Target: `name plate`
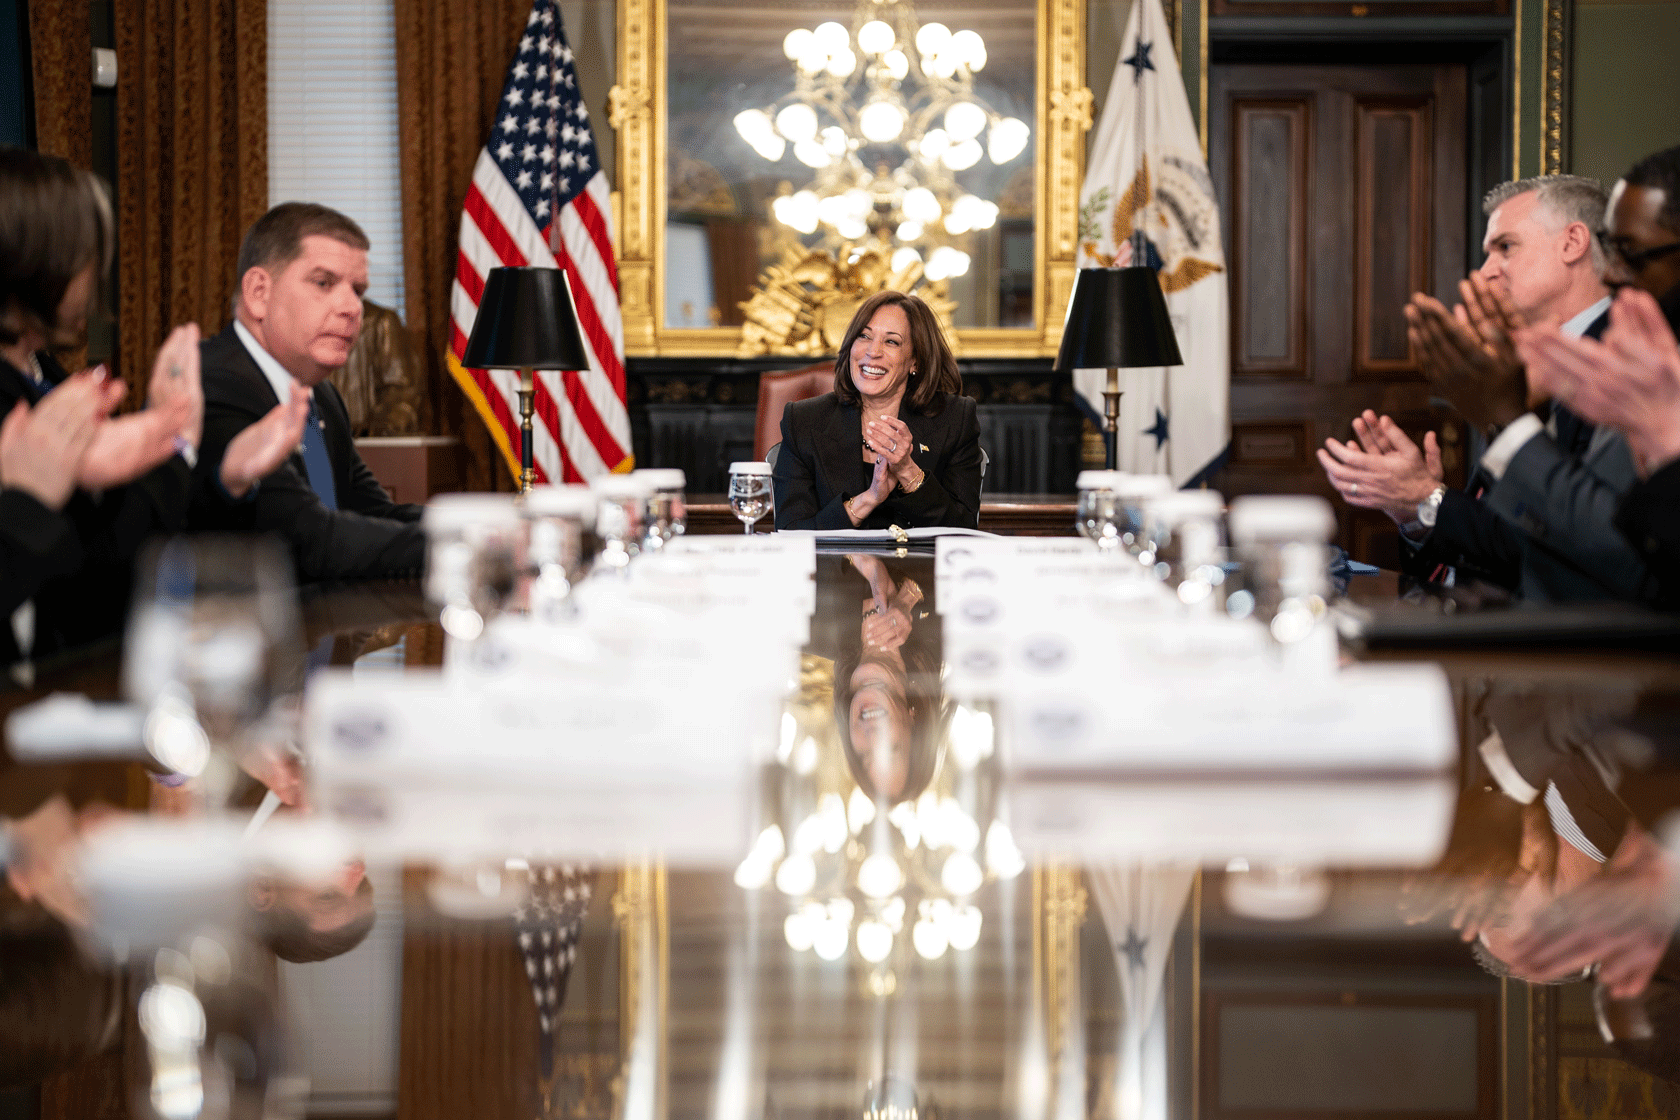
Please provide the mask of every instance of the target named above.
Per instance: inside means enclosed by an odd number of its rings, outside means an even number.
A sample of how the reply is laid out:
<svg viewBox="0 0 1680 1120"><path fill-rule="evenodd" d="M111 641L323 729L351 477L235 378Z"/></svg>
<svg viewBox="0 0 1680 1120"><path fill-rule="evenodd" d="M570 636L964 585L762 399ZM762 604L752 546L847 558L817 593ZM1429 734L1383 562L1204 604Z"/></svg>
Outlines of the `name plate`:
<svg viewBox="0 0 1680 1120"><path fill-rule="evenodd" d="M725 535L683 536L668 542L661 552L675 557L744 557L778 559L807 574L814 573L816 565L815 537L774 534Z"/></svg>

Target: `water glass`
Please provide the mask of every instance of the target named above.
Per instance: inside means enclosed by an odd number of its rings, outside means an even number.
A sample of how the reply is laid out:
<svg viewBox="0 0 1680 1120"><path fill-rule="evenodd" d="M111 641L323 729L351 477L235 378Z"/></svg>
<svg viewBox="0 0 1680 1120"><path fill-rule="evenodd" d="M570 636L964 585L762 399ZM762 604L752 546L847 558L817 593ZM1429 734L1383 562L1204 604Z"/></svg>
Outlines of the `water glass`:
<svg viewBox="0 0 1680 1120"><path fill-rule="evenodd" d="M525 603L534 616L551 620L563 617L569 612L571 589L584 574L586 557L583 537L595 524L597 499L589 487L581 485L539 486L524 496L523 513L528 525L528 547L525 573L527 584Z"/></svg>
<svg viewBox="0 0 1680 1120"><path fill-rule="evenodd" d="M652 491L648 501L641 545L644 551L656 552L671 540L684 534L686 529L685 474L681 469L661 468L634 470L633 475L647 483Z"/></svg>
<svg viewBox="0 0 1680 1120"><path fill-rule="evenodd" d="M1222 496L1212 490L1190 490L1158 495L1144 504L1145 548L1138 556L1146 568L1175 591L1182 602L1196 610L1205 610L1216 604L1218 591L1224 583L1224 552L1221 541Z"/></svg>
<svg viewBox="0 0 1680 1120"><path fill-rule="evenodd" d="M744 532L749 535L754 531L754 525L772 510L772 467L766 462L735 462L730 465L729 496L732 511L744 523Z"/></svg>
<svg viewBox="0 0 1680 1120"><path fill-rule="evenodd" d="M1169 475L1124 475L1114 488L1121 518L1120 543L1132 556L1141 560L1148 554L1147 564L1153 564L1157 543L1151 536L1147 511L1150 503L1161 496L1173 494L1176 490Z"/></svg>
<svg viewBox="0 0 1680 1120"><path fill-rule="evenodd" d="M440 608L440 621L447 634L469 642L481 635L490 617L513 604L525 563L527 529L516 497L511 494L451 494L435 497L427 506L422 521L428 537L425 589L428 599Z"/></svg>
<svg viewBox="0 0 1680 1120"><path fill-rule="evenodd" d="M1268 629L1289 660L1303 661L1326 671L1335 665L1335 637L1327 623L1329 540L1336 530L1335 512L1326 500L1311 496L1255 496L1236 499L1230 512L1230 530L1234 548L1244 567L1247 598L1241 605Z"/></svg>
<svg viewBox="0 0 1680 1120"><path fill-rule="evenodd" d="M594 572L603 575L624 574L631 560L640 553L649 501L654 491L648 483L634 474L610 474L596 479L589 484L597 500L596 532L603 545L594 565Z"/></svg>
<svg viewBox="0 0 1680 1120"><path fill-rule="evenodd" d="M1080 472L1076 483L1079 495L1075 522L1081 534L1090 539L1105 556L1117 554L1122 545L1124 510L1118 491L1128 477L1122 471L1088 470Z"/></svg>

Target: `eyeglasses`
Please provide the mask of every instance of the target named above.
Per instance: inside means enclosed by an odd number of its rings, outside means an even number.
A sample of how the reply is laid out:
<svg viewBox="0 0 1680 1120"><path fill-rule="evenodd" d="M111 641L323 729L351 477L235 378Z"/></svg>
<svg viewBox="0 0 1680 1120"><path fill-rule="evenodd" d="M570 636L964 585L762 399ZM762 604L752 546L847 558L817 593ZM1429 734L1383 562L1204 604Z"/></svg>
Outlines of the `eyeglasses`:
<svg viewBox="0 0 1680 1120"><path fill-rule="evenodd" d="M1619 258L1634 272L1638 272L1651 263L1680 251L1680 241L1641 250L1632 249L1625 238L1612 237L1607 231L1602 229L1596 232L1597 241L1605 253Z"/></svg>

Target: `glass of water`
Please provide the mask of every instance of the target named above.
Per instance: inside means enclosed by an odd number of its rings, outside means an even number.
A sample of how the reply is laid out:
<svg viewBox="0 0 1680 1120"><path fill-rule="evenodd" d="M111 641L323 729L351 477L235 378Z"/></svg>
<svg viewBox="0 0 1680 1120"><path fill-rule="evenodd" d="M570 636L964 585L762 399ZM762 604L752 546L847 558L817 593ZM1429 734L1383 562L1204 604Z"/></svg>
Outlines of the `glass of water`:
<svg viewBox="0 0 1680 1120"><path fill-rule="evenodd" d="M735 462L730 465L729 497L732 510L744 525L744 532L749 535L753 533L755 523L772 510L772 468L768 462Z"/></svg>
<svg viewBox="0 0 1680 1120"><path fill-rule="evenodd" d="M647 468L634 471L634 476L643 480L652 489L647 504L641 547L644 552L656 552L671 540L684 534L686 527L686 509L685 498L686 476L682 470L671 468Z"/></svg>
<svg viewBox="0 0 1680 1120"><path fill-rule="evenodd" d="M1127 476L1123 472L1102 470L1085 470L1077 477L1078 503L1076 513L1076 525L1080 532L1094 543L1104 555L1114 555L1122 544L1124 510L1119 494Z"/></svg>

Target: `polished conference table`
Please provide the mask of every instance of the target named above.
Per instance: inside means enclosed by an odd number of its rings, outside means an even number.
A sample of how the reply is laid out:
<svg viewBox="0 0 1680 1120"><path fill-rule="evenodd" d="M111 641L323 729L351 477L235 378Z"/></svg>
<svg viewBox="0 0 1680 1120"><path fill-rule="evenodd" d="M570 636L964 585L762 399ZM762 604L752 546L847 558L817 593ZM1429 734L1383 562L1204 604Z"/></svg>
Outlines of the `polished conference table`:
<svg viewBox="0 0 1680 1120"><path fill-rule="evenodd" d="M1016 875L987 870L971 899L982 920L971 945L913 943L919 903L953 898L929 857L901 851L908 913L882 960L866 959L853 920L838 953L796 920L812 899L828 903L817 926L869 901L831 876L856 873L863 828L820 843L816 883L737 883L738 868L647 858L581 870L592 888L556 1029L543 1033L518 940L514 874L486 895L483 869L422 865L377 869L381 922L366 945L342 960L283 968L279 984L298 1014L296 1062L312 1079L310 1114L421 1117L840 1117L864 1112L866 1091L939 1117L1549 1116L1587 1090L1664 1101L1669 1090L1595 1041L1587 985L1540 989L1491 977L1476 966L1441 912L1418 902L1441 884L1406 867L1338 867L1330 844L1319 867L1246 869L1237 862L1183 869L1086 867L1029 859ZM1573 736L1629 722L1680 695L1680 657L1589 635L1590 647L1464 637L1447 620L1436 649L1419 639L1349 653L1373 660L1431 660L1445 668L1457 706L1461 748L1474 748L1504 710L1534 713L1541 735ZM915 656L939 678L940 635L930 557L885 557L861 564L819 557L817 607L797 689L784 708L796 749L766 776L759 820L782 820L789 845L812 790L835 794L844 812L858 783L836 733L834 662L856 655L870 589L859 566L923 596L907 595ZM301 599L308 646L331 636L334 664L385 671L440 665L445 641L415 584L393 583L314 589ZM146 784L132 764L6 769L7 811L48 790L142 807ZM38 1098L41 1116L121 1115L122 1044L101 1060L48 1078ZM929 788L955 800L983 830L997 816L998 768L958 772L960 746L936 736ZM119 652L114 646L43 668L36 687L0 695L5 711L57 687L114 699ZM1651 775L1625 779L1622 792L1643 818L1657 821L1669 804L1661 722L1638 724L1658 747ZM1392 575L1352 581L1354 607L1378 607L1395 594ZM463 883L491 900L470 917L461 903ZM126 1060L133 1066L137 1043L129 1020Z"/></svg>
<svg viewBox="0 0 1680 1120"><path fill-rule="evenodd" d="M1074 531L1076 503L1071 496L1058 494L983 494L978 526L981 530L1007 536L1066 536ZM734 514L725 495L695 494L687 502L688 531L700 534L715 534L742 531L742 524ZM755 531L763 533L772 530L772 520L767 517L755 525Z"/></svg>

